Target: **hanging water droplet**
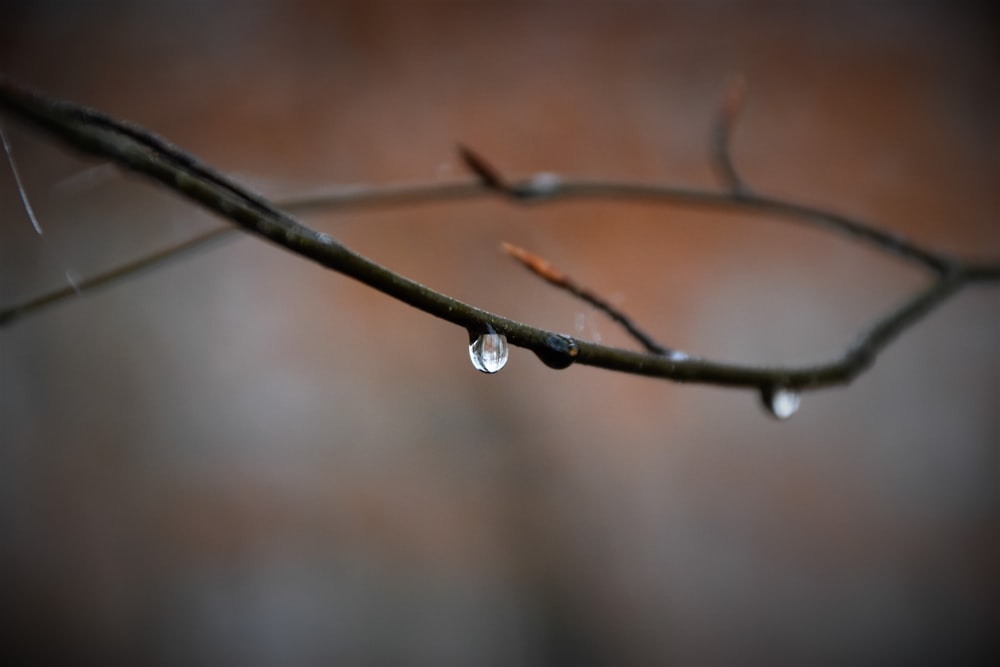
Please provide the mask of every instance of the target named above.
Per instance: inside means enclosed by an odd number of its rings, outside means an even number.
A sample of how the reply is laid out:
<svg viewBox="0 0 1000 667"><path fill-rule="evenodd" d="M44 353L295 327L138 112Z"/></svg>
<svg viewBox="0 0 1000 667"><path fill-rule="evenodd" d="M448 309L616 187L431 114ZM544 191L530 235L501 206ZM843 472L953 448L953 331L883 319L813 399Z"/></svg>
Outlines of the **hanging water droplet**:
<svg viewBox="0 0 1000 667"><path fill-rule="evenodd" d="M762 400L769 413L774 417L780 420L784 420L790 418L799 409L801 402L801 397L799 393L781 386L772 386L763 389L761 393Z"/></svg>
<svg viewBox="0 0 1000 667"><path fill-rule="evenodd" d="M495 333L492 329L487 333L481 334L473 340L469 347L470 358L474 367L478 370L485 373L495 373L502 369L508 358L508 346L506 338L503 334Z"/></svg>
<svg viewBox="0 0 1000 667"><path fill-rule="evenodd" d="M535 350L535 353L544 364L553 369L560 370L569 367L576 359L579 353L579 347L571 337L561 334L549 334L545 340L545 347Z"/></svg>

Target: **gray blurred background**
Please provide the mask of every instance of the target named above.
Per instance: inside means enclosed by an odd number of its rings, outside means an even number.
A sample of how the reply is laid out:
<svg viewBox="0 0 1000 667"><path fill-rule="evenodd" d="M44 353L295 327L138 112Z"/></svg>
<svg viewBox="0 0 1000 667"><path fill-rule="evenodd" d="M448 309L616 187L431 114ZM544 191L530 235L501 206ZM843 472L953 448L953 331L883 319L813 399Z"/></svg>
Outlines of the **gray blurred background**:
<svg viewBox="0 0 1000 667"><path fill-rule="evenodd" d="M257 240L240 238L0 330L0 581L5 649L23 660L194 665L876 664L989 662L1000 657L1000 288L983 286L964 291L906 334L853 386L806 395L800 413L785 424L769 419L749 392L681 385L584 368L552 371L518 348L498 376L481 375L468 362L466 333ZM81 3L0 1L0 70L33 86L140 123L272 196L324 185L464 178L454 147L466 142L513 174L546 170L582 176L707 186L713 183L706 150L711 119L731 75L746 75L751 93L733 152L751 186L878 222L939 250L979 258L1000 257L998 23L983 3L682 2L678 3L236 2ZM752 363L803 363L831 359L865 324L924 285L926 277L908 266L823 231L721 212L593 202L522 208L485 198L475 202L311 214L303 218L364 254L439 290L522 321L617 345L632 346L607 319L534 279L498 251L501 240L527 246L613 300L668 345L715 358ZM3 122L45 235L32 232L7 167L0 167L0 304L13 303L211 228L216 220L172 196L68 152L10 118Z"/></svg>

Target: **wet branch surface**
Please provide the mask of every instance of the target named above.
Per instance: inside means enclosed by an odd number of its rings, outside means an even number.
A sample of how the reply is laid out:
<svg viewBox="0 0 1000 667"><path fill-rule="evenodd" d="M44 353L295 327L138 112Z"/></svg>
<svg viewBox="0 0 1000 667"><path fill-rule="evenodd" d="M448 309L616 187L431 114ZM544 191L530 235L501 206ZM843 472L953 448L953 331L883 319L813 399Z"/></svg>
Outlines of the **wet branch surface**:
<svg viewBox="0 0 1000 667"><path fill-rule="evenodd" d="M222 227L68 287L13 306L0 307L0 327L84 291L106 285L200 247L238 229L262 237L294 253L353 278L389 296L469 331L474 336L490 331L505 335L511 345L529 349L553 369L578 364L677 381L756 389L766 397L778 390L801 391L848 383L871 365L879 353L907 328L966 285L978 282L1000 282L1000 262L970 263L923 248L900 235L853 218L756 193L748 187L733 165L729 145L745 97L745 83L736 80L717 115L709 150L722 188L714 190L575 179L544 173L512 181L476 152L460 146L460 155L476 181L332 189L275 203L241 186L198 159L144 129L74 103L56 100L0 76L0 109L26 121L68 145L145 176L221 215L236 227ZM870 326L834 361L806 367L759 366L724 363L673 352L641 330L628 316L527 250L510 246L505 250L537 275L608 314L642 345L643 351L631 351L593 343L535 327L478 308L431 289L363 257L332 238L298 222L290 213L322 208L410 205L421 202L469 199L495 195L523 205L574 199L630 200L670 206L727 209L820 226L922 267L932 279L926 288Z"/></svg>

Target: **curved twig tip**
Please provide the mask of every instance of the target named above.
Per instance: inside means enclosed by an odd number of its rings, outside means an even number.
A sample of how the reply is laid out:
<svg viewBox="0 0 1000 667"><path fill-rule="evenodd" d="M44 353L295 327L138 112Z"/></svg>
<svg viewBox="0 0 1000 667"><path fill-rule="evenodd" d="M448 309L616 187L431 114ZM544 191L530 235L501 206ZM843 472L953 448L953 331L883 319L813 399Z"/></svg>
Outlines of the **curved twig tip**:
<svg viewBox="0 0 1000 667"><path fill-rule="evenodd" d="M471 149L459 143L458 147L460 157L467 168L475 174L484 186L501 191L507 191L508 188L505 181L498 170L480 155Z"/></svg>
<svg viewBox="0 0 1000 667"><path fill-rule="evenodd" d="M521 247L503 241L500 248L507 254L518 261L524 266L537 275L553 285L565 288L572 284L565 273L555 267L547 260Z"/></svg>
<svg viewBox="0 0 1000 667"><path fill-rule="evenodd" d="M731 144L736 125L743 111L748 87L746 78L742 75L735 75L728 83L721 107L718 113L712 134L711 149L711 156L716 174L723 186L736 196L745 195L747 189L735 166L731 152Z"/></svg>
<svg viewBox="0 0 1000 667"><path fill-rule="evenodd" d="M737 121L744 109L749 86L746 77L741 74L736 74L728 81L725 94L722 111L725 118L731 128Z"/></svg>

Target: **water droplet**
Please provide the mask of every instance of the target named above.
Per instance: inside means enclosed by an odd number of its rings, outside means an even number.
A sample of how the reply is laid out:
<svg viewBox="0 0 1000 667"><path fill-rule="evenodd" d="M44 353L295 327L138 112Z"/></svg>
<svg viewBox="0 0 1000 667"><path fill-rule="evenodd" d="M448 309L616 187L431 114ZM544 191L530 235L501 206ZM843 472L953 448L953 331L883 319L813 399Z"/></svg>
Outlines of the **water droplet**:
<svg viewBox="0 0 1000 667"><path fill-rule="evenodd" d="M761 393L762 400L769 413L774 417L780 420L784 420L789 418L796 413L800 406L801 402L801 397L799 393L781 386L771 386L763 389Z"/></svg>
<svg viewBox="0 0 1000 667"><path fill-rule="evenodd" d="M567 368L575 361L579 351L577 344L571 337L560 334L551 334L546 337L545 348L535 351L536 356L548 367L559 370Z"/></svg>
<svg viewBox="0 0 1000 667"><path fill-rule="evenodd" d="M487 333L481 334L473 340L469 347L470 358L474 367L478 370L485 373L495 373L502 369L508 360L508 346L506 338L503 334L495 333L492 329Z"/></svg>
<svg viewBox="0 0 1000 667"><path fill-rule="evenodd" d="M556 174L548 172L543 172L534 175L531 179L529 187L535 196L545 196L550 195L558 191L561 185L561 178Z"/></svg>
<svg viewBox="0 0 1000 667"><path fill-rule="evenodd" d="M682 351L678 350L671 350L668 355L669 360L677 362L686 361L690 359L690 355Z"/></svg>

